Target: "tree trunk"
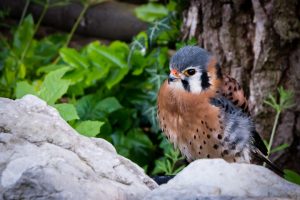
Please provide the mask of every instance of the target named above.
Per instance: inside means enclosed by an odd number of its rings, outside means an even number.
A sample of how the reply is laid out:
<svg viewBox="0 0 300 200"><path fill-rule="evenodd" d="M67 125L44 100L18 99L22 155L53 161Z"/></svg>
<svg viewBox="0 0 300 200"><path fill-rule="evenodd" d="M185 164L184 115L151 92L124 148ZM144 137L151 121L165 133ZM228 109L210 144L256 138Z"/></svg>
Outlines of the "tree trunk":
<svg viewBox="0 0 300 200"><path fill-rule="evenodd" d="M182 36L185 40L195 37L200 46L214 53L217 57L225 72L229 73L241 83L246 93L249 97L251 112L256 122L256 127L259 132L265 139L269 139L275 117L275 113L264 101L270 93L275 94L277 88L280 86L293 91L295 95L294 101L296 104L293 108L283 112L280 118L278 127L276 132L274 146L284 143L291 145L288 149L272 155L271 159L277 163L280 167L292 169L300 171L300 89L300 2L297 0L285 1L287 0L272 0L268 1L258 0L225 0L221 1L199 0L191 0L188 8L184 13L184 22L182 28Z"/></svg>

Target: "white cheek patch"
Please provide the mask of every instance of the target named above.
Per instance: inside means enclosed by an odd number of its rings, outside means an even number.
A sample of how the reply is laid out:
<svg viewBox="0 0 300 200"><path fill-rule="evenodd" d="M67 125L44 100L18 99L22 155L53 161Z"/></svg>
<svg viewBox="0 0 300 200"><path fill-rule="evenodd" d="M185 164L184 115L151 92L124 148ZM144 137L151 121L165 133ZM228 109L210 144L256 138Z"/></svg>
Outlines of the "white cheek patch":
<svg viewBox="0 0 300 200"><path fill-rule="evenodd" d="M169 84L172 89L179 89L184 90L182 83L180 80L176 80L178 81L169 82L171 83Z"/></svg>
<svg viewBox="0 0 300 200"><path fill-rule="evenodd" d="M190 91L193 93L200 93L202 91L201 82L201 77L202 73L200 72L198 72L192 76L190 76L188 82L189 80Z"/></svg>

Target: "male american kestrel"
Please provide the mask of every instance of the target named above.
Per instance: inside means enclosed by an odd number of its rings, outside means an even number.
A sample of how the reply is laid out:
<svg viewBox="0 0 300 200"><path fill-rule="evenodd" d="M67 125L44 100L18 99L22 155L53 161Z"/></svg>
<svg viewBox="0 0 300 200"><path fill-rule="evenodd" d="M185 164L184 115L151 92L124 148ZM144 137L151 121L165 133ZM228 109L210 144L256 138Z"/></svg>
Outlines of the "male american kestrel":
<svg viewBox="0 0 300 200"><path fill-rule="evenodd" d="M170 74L168 79L162 85L158 94L158 117L161 128L167 137L181 152L187 159L190 162L196 159L205 158L222 158L229 162L250 163L257 159L268 163L276 172L281 171L266 158L267 150L261 138L255 129L255 125L249 113L247 100L242 89L236 80L227 75L222 75L221 68L216 59L213 55L200 47L192 46L187 46L182 48L174 54L170 61Z"/></svg>

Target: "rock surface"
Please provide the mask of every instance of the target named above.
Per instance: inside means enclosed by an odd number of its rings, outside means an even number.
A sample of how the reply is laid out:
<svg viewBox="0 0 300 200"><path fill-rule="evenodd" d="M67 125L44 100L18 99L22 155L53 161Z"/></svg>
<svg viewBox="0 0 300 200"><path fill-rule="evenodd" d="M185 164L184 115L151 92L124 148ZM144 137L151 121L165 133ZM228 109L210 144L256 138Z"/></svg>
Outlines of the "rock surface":
<svg viewBox="0 0 300 200"><path fill-rule="evenodd" d="M171 200L178 199L182 200L199 199L203 199L207 200L212 199L217 200L246 199L300 199L300 187L294 184L290 183L278 176L268 169L261 166L245 164L228 163L221 159L202 159L193 162L181 172L166 184L162 185L148 194L144 199L149 200Z"/></svg>
<svg viewBox="0 0 300 200"><path fill-rule="evenodd" d="M54 108L47 106L45 102L32 95L28 95L16 101L0 98L0 199L70 199L74 200L91 199L141 199L147 193L157 186L155 182L146 175L141 168L127 159L117 154L113 146L105 140L85 137L80 135L74 130L62 119Z"/></svg>

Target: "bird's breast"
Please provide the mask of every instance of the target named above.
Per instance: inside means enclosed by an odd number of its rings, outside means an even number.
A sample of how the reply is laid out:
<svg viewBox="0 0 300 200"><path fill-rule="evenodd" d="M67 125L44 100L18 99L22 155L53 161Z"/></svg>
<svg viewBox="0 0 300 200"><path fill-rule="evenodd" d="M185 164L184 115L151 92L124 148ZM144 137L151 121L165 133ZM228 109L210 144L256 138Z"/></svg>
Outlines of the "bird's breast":
<svg viewBox="0 0 300 200"><path fill-rule="evenodd" d="M158 117L159 123L165 135L174 145L174 146L179 148L182 154L186 156L187 160L190 161L201 158L223 158L229 161L235 161L234 155L229 151L224 140L224 116L219 108L210 104L210 98L209 94L195 95L180 91L175 91L170 88L166 82L162 86L158 94Z"/></svg>

